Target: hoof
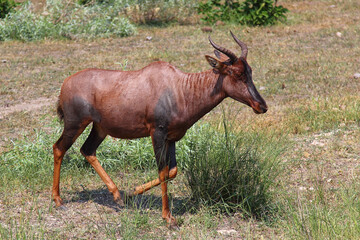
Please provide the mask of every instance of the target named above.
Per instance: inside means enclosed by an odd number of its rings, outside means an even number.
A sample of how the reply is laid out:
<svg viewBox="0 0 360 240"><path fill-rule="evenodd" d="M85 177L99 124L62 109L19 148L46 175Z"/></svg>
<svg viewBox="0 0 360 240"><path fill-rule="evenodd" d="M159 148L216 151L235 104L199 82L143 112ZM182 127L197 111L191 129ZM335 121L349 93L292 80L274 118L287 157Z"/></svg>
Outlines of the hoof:
<svg viewBox="0 0 360 240"><path fill-rule="evenodd" d="M55 208L62 211L66 211L69 209L63 205L59 205L61 206L59 206Z"/></svg>
<svg viewBox="0 0 360 240"><path fill-rule="evenodd" d="M166 219L166 220L168 224L167 223L167 227L171 230L179 230L179 228L177 224L176 220L173 216L169 216L171 217Z"/></svg>
<svg viewBox="0 0 360 240"><path fill-rule="evenodd" d="M115 203L122 207L126 206L125 205L122 199L120 198L116 199L114 199Z"/></svg>
<svg viewBox="0 0 360 240"><path fill-rule="evenodd" d="M176 221L170 223L166 226L171 230L175 230L176 231L180 230L179 226L177 225Z"/></svg>

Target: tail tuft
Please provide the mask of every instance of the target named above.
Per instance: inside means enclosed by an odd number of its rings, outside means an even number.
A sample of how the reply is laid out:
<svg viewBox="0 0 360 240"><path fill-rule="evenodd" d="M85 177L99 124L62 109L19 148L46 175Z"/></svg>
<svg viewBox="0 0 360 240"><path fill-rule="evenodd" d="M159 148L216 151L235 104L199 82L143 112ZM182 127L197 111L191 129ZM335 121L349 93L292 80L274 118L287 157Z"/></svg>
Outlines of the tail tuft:
<svg viewBox="0 0 360 240"><path fill-rule="evenodd" d="M64 113L62 107L60 103L60 100L58 100L57 103L57 114L59 118L60 121L63 121L64 117Z"/></svg>

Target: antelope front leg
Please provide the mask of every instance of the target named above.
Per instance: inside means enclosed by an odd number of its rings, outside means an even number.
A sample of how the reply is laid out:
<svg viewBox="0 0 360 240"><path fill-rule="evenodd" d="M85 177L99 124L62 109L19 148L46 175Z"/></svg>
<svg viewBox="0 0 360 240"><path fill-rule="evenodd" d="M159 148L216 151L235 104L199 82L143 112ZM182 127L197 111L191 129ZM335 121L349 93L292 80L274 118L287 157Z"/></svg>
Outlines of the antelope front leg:
<svg viewBox="0 0 360 240"><path fill-rule="evenodd" d="M161 183L160 177L156 179L155 179L144 184L139 186L135 187L135 189L133 193L129 193L130 196L135 195L142 194L147 191L156 186L160 185ZM177 172L177 168L176 166L169 170L168 176L169 180L171 180L176 177Z"/></svg>
<svg viewBox="0 0 360 240"><path fill-rule="evenodd" d="M135 189L133 193L129 195L136 195L141 194L149 190L154 187L159 185L161 183L160 178L156 178L158 179L155 179L149 182L139 186L135 187Z"/></svg>
<svg viewBox="0 0 360 240"><path fill-rule="evenodd" d="M152 135L151 134L153 146L159 170L159 180L154 180L149 183L152 184L161 184L162 194L162 218L165 219L168 224L168 227L178 229L177 224L175 218L171 214L168 201L167 188L167 181L174 178L176 176L177 172L175 153L175 142L171 142L166 140L168 134L162 129L156 129ZM152 187L151 185L149 189Z"/></svg>
<svg viewBox="0 0 360 240"><path fill-rule="evenodd" d="M175 218L172 215L170 211L167 192L167 182L172 179L176 177L177 171L175 152L175 142L166 142L165 147L165 154L164 152L159 156L164 158L158 160L158 165L159 167L163 165L164 164L165 165L159 172L159 179L161 183L162 197L162 218L166 220L170 229L178 229L177 223Z"/></svg>
<svg viewBox="0 0 360 240"><path fill-rule="evenodd" d="M176 174L177 169L176 167L174 168L169 171L169 167L167 165L164 169L159 172L159 178L161 182L162 198L162 218L165 219L168 224L169 229L176 229L178 228L176 220L172 215L170 211L168 199L167 190L167 181L170 180L170 173L177 175ZM175 176L171 177L174 178Z"/></svg>

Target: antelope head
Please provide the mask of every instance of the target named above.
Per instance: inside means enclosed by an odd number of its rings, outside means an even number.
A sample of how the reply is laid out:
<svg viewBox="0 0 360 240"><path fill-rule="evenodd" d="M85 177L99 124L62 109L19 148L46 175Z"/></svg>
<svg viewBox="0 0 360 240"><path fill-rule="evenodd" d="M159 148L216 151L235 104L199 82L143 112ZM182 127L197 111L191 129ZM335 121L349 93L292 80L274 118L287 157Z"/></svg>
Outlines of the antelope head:
<svg viewBox="0 0 360 240"><path fill-rule="evenodd" d="M207 55L205 56L210 65L213 67L214 72L218 73L223 82L222 83L222 87L226 95L251 107L255 113L260 114L266 112L268 108L266 103L257 90L252 79L252 70L246 60L248 51L247 45L242 42L230 31L231 34L235 41L240 47L242 51L240 57L237 57L234 53L227 49L216 44L209 38L211 45L215 48L214 52L218 59L212 57Z"/></svg>

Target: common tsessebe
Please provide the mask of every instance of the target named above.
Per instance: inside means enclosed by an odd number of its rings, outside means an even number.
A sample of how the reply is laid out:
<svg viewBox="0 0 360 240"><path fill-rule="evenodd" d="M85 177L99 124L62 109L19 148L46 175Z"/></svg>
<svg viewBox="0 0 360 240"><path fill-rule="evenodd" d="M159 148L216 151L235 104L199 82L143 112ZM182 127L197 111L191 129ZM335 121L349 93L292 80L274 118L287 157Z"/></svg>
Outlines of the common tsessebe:
<svg viewBox="0 0 360 240"><path fill-rule="evenodd" d="M129 139L151 136L159 173L158 178L135 188L134 194L140 194L161 183L162 195L162 216L167 222L169 227L177 227L176 221L169 211L167 191L167 181L176 177L177 167L175 155L175 142L181 139L190 127L228 96L251 107L255 113L266 113L267 105L256 89L252 80L252 71L246 60L248 51L247 46L231 33L234 39L241 48L242 52L240 58L229 50L216 44L209 38L211 45L216 49L215 54L220 60L207 55L205 56L212 69L199 73L185 73L166 62L154 62L140 70L134 71L121 71L97 69L87 69L74 74L64 80L59 98L57 111L64 124L63 133L53 147L54 159L54 171L52 196L57 208L63 204L60 195L59 187L61 163L64 155L84 129L92 122L93 126L90 134L81 149L83 155L100 176L112 194L116 202L123 204L118 188L101 166L96 156L96 150L107 135L118 138Z"/></svg>

